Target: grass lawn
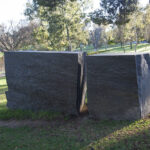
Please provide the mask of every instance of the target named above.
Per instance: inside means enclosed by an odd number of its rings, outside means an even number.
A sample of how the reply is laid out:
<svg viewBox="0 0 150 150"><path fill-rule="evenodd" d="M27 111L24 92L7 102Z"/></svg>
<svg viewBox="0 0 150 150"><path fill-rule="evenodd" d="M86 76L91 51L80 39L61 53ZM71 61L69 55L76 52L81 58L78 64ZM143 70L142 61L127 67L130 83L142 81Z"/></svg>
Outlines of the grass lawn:
<svg viewBox="0 0 150 150"><path fill-rule="evenodd" d="M4 53L0 52L0 58L3 57Z"/></svg>
<svg viewBox="0 0 150 150"><path fill-rule="evenodd" d="M6 98L4 93L7 89L6 81L4 77L0 79L0 150L150 150L150 118L148 118L136 121L106 121L102 120L100 121L89 119L89 117L85 116L74 118L65 117L59 113L45 112L41 112L37 113L28 111L14 110L9 110L6 106ZM12 126L18 122L25 122L28 120L37 120L44 123L40 126L36 125L32 126L32 124L28 125ZM3 123L7 124L9 123L8 127L3 126ZM48 120L45 125L44 120Z"/></svg>
<svg viewBox="0 0 150 150"><path fill-rule="evenodd" d="M89 55L97 54L101 53L105 54L103 53L124 53L123 47L122 49L120 46L115 46L117 47L114 46L112 47L110 47L106 50L103 48L96 51L89 51L88 54ZM150 44L149 43L145 43L143 44L138 44L137 48L137 52L150 52ZM125 53L130 53L135 52L134 46L136 45L133 45L133 49L130 49L130 45L126 45L125 48Z"/></svg>

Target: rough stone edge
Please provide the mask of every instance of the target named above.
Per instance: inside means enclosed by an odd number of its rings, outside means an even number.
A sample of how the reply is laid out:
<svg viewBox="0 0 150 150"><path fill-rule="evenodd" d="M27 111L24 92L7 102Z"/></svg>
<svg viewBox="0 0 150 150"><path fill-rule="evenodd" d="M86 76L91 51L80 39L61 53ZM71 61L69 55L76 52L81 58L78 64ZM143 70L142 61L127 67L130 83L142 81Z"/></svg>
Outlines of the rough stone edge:
<svg viewBox="0 0 150 150"><path fill-rule="evenodd" d="M144 93L145 94L143 90L145 89L145 85L144 87L143 84L145 81L142 79L144 79L148 76L149 79L150 70L149 72L150 67L150 55L149 53L145 53L145 54L136 55L136 59L137 71L137 76L138 88L139 100L141 112L141 118L143 118L148 117L146 116L150 113L150 109L149 111L146 111L146 109L145 102L150 101L150 100L147 99L147 94L145 97ZM146 59L146 56L148 56L148 59ZM147 67L147 70L144 69ZM146 73L145 75L145 71L147 71ZM147 62L148 60L149 62Z"/></svg>
<svg viewBox="0 0 150 150"><path fill-rule="evenodd" d="M139 68L140 63L139 62L139 58L137 57L140 57L141 60L141 56L136 56L135 56L136 70L137 83L138 87L138 96L140 111L140 118L143 118L142 111L143 106L142 102L143 100L142 99L142 95L141 88L142 90L141 83L141 78L139 76L140 73L142 73L141 65Z"/></svg>
<svg viewBox="0 0 150 150"><path fill-rule="evenodd" d="M84 108L86 94L87 88L87 84L86 69L86 52L80 52L78 55L78 76L77 74L78 79L76 80L78 81L77 85L78 83L77 88L77 98L76 105L78 114L80 114L80 111L81 113L83 106Z"/></svg>

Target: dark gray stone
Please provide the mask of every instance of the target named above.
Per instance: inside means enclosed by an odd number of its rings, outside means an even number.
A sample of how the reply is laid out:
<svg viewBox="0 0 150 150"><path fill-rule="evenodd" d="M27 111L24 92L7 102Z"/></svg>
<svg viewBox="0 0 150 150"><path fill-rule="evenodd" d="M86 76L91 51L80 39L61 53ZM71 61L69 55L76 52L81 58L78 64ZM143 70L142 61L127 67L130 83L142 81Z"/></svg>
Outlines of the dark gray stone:
<svg viewBox="0 0 150 150"><path fill-rule="evenodd" d="M87 71L88 105L89 112L92 117L100 119L128 120L132 120L139 119L144 117L150 113L150 54L142 54L132 55L134 54L124 55L105 55L87 56Z"/></svg>
<svg viewBox="0 0 150 150"><path fill-rule="evenodd" d="M62 112L72 114L79 114L80 108L84 102L84 94L86 86L84 77L85 71L84 67L85 65L84 59L85 55L84 53L68 52L5 52L5 61L6 75L8 86L8 92L6 92L7 100L8 101L7 106L11 109L39 110L46 110Z"/></svg>

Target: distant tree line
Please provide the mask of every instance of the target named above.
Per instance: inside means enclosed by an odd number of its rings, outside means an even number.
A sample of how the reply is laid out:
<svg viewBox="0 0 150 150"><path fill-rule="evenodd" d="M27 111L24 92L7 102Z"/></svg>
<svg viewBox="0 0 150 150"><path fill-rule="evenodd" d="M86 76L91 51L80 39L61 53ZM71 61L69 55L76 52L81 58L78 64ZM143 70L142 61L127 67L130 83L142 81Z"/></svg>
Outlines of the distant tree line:
<svg viewBox="0 0 150 150"><path fill-rule="evenodd" d="M29 45L33 45L35 42L34 35L33 37L34 31L34 29L37 27L36 24L30 23L26 25L21 24L21 22L17 24L17 25L12 22L10 22L9 26L1 25L0 26L0 50L3 51L12 51L25 48L26 50L26 47L29 47Z"/></svg>
<svg viewBox="0 0 150 150"><path fill-rule="evenodd" d="M3 51L16 50L25 49L48 50L65 50L70 51L78 49L78 50L82 50L83 46L92 45L95 50L102 46L107 50L108 45L115 44L120 44L125 51L124 47L125 43L130 43L130 48L136 50L137 44L141 41L145 41L150 42L150 5L148 5L144 8L140 8L138 4L138 0L101 0L99 9L91 13L87 13L87 9L91 6L90 0L33 0L33 3L27 3L25 14L28 18L28 22L22 24L20 23L16 25L12 23L8 26L0 24L0 50ZM137 43L133 47L133 42Z"/></svg>
<svg viewBox="0 0 150 150"><path fill-rule="evenodd" d="M122 48L124 48L125 43L128 42L130 43L130 48L133 49L133 42L137 43L136 44L134 48L136 52L137 45L140 41L144 41L145 40L150 43L150 5L147 5L146 8L140 8L137 0L102 0L100 4L101 8L90 14L91 18L92 21L100 26L111 27L105 34L107 38L106 37L107 43L120 43Z"/></svg>

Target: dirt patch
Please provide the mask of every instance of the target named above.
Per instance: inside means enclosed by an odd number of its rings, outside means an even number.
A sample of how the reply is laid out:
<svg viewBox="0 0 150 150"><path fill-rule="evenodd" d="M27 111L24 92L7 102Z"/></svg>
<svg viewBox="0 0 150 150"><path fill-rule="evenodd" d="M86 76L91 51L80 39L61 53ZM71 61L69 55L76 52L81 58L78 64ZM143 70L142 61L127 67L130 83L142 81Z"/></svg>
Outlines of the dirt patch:
<svg viewBox="0 0 150 150"><path fill-rule="evenodd" d="M0 127L6 127L13 128L26 126L33 127L54 127L65 126L63 125L67 126L71 124L75 125L73 126L78 126L84 122L84 121L88 119L87 117L78 117L76 118L70 118L67 120L60 119L58 120L44 121L46 120L12 120L4 121L0 120Z"/></svg>
<svg viewBox="0 0 150 150"><path fill-rule="evenodd" d="M22 120L24 121L20 120L22 121L12 120L8 120L10 121L0 121L0 127L8 127L12 128L26 126L36 127L49 126L50 124L50 122L48 121L44 121L38 120L34 121L30 120Z"/></svg>

